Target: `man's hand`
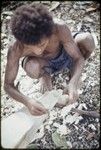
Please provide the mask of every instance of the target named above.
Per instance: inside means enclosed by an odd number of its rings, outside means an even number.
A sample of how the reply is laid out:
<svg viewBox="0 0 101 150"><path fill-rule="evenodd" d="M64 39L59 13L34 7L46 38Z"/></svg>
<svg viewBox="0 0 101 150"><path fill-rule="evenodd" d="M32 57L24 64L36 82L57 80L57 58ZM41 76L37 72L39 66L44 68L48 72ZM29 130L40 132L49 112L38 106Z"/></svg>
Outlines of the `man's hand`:
<svg viewBox="0 0 101 150"><path fill-rule="evenodd" d="M27 106L29 110L32 115L39 116L47 113L47 109L40 103L33 100L29 100L27 104Z"/></svg>
<svg viewBox="0 0 101 150"><path fill-rule="evenodd" d="M68 87L64 89L63 93L66 94L70 95L69 96L69 100L68 104L72 104L72 103L76 102L79 97L77 89L72 85L68 85Z"/></svg>

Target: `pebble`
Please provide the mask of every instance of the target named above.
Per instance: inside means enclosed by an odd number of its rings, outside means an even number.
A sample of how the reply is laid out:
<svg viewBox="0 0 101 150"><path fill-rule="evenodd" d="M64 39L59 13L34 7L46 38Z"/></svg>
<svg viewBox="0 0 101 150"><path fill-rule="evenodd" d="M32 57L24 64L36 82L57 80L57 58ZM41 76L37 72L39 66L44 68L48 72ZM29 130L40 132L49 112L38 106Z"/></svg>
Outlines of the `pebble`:
<svg viewBox="0 0 101 150"><path fill-rule="evenodd" d="M93 130L96 130L95 126L93 124L89 124L88 127L89 127Z"/></svg>

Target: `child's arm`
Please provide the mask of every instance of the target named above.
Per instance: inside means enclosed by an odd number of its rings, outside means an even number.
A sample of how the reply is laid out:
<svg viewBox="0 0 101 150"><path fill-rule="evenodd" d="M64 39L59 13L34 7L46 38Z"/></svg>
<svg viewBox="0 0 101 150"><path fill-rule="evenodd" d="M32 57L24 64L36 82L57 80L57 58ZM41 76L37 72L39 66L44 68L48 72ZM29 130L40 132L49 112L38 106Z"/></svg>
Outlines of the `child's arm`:
<svg viewBox="0 0 101 150"><path fill-rule="evenodd" d="M83 56L82 56L80 51L74 41L70 31L66 25L62 25L61 27L60 25L59 34L62 36L60 36L62 44L63 44L64 48L71 57L73 58L74 62L74 66L73 75L70 81L68 86L69 94L69 98L71 101L72 103L75 100L77 91L78 82L81 75L84 64L84 60Z"/></svg>
<svg viewBox="0 0 101 150"><path fill-rule="evenodd" d="M41 115L47 111L41 106L41 105L37 103L33 100L31 100L27 97L21 93L20 92L14 85L14 82L16 78L18 72L19 64L19 60L21 56L21 49L20 51L17 45L17 43L15 43L11 48L10 46L7 57L7 62L5 74L4 88L7 93L14 99L17 101L22 103L30 109L28 110L32 113L30 114L37 115Z"/></svg>

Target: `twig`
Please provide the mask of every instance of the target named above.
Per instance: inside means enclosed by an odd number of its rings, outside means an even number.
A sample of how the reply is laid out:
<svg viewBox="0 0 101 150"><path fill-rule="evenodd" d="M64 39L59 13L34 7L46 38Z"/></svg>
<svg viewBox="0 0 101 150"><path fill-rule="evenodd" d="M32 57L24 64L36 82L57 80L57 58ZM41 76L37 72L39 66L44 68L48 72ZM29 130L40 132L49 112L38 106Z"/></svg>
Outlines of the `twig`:
<svg viewBox="0 0 101 150"><path fill-rule="evenodd" d="M100 116L100 114L98 112L94 111L89 111L81 110L74 108L73 107L71 111L73 111L79 113L80 115L84 115L91 116L97 118L101 117Z"/></svg>

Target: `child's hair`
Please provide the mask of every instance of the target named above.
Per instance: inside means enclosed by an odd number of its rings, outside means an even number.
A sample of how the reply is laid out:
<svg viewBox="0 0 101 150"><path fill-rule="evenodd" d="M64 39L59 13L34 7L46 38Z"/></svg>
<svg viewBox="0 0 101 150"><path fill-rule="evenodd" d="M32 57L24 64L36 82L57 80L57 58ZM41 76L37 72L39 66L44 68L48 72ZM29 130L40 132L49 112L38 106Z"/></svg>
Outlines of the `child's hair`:
<svg viewBox="0 0 101 150"><path fill-rule="evenodd" d="M38 44L42 38L51 36L52 35L53 27L53 21L52 17L46 8L41 4L33 4L29 5L25 5L21 6L15 10L15 12L11 20L11 29L12 33L16 39L22 42L22 43L31 45L32 44Z"/></svg>

